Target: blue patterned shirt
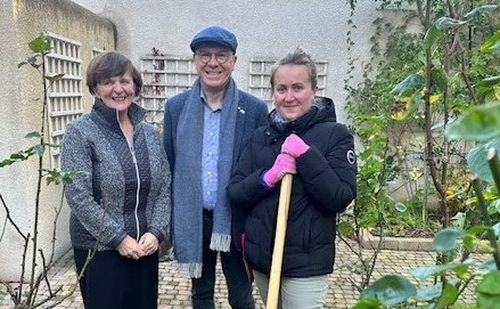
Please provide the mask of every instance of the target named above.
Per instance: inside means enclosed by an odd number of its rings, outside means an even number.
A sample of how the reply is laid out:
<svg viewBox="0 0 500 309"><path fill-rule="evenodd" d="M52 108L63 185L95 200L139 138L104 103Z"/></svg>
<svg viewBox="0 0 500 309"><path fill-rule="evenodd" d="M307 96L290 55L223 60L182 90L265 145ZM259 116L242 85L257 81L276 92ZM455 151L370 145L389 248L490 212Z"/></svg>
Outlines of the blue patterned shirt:
<svg viewBox="0 0 500 309"><path fill-rule="evenodd" d="M210 107L206 102L203 92L200 94L204 104L204 127L202 153L202 181L203 203L203 208L213 210L217 201L218 177L219 140L219 133L221 113L221 109L213 110Z"/></svg>

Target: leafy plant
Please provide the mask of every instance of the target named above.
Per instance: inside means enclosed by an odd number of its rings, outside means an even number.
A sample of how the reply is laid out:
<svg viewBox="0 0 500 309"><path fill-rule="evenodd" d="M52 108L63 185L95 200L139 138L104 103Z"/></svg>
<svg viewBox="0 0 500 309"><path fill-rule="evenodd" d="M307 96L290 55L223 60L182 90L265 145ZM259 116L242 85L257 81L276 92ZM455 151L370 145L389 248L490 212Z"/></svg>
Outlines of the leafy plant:
<svg viewBox="0 0 500 309"><path fill-rule="evenodd" d="M471 143L443 138L442 132L451 120L473 106L484 103L498 92L498 61L494 38L498 36L494 16L499 14L495 5L484 5L479 1L473 1L470 5L462 1L388 1L380 1L382 6L407 4L415 7L415 11L408 11L399 25L380 18L375 21L376 31L373 38L372 57L367 63L361 63L365 78L356 88L345 83L348 91L347 111L363 148L359 158L362 165L372 163L363 161L368 156L363 156L364 149L371 149L370 156L377 156L386 162L388 170L386 181L381 186L361 167L359 173L359 200L367 210L361 213L360 221L372 227L376 220L374 216L378 211L370 204L364 203L364 195L369 196L379 190L384 190L390 198L382 211L393 210L397 202L412 203L417 198L422 200L419 212L403 218L412 220L417 217L422 225L428 225L430 204L437 197L439 219L444 227L449 226L451 217L458 212L469 212L465 202L471 197L471 188L467 180L469 174L465 167L466 155ZM408 195L408 200L391 200L392 194L388 183L398 183ZM408 31L408 24L415 19L419 20L426 35ZM387 148L373 148L374 137L377 133L386 139ZM372 181L364 188L364 177ZM372 119L377 119L379 123L374 124ZM412 210L416 207L406 207Z"/></svg>
<svg viewBox="0 0 500 309"><path fill-rule="evenodd" d="M415 0L401 1L381 0L381 6L404 4L414 8L406 13L401 26L378 18L371 60L363 66L365 79L356 87L345 86L349 92L348 112L363 148L360 157L358 196L356 203L360 204L359 221L384 227L393 223L391 218L399 211L406 224L422 224L428 221L428 204L433 195L437 197L441 224L444 229L436 234L435 247L438 253L437 265L415 272L414 276L422 278L435 277L435 284L427 289L418 289L405 278L398 276L386 277L376 281L364 290L356 308L377 308L381 307L412 308L431 304L431 308L455 308L459 296L473 280L481 278L497 260L498 253L493 253L494 258L486 264L469 259L469 253L482 237L489 239L488 252L497 252L496 245L498 237L498 214L498 188L492 185L484 189L477 180L471 184L469 180L471 173L481 173L481 179L492 182L497 168L491 166L495 160L489 149L498 147L498 111L493 103L499 99L498 43L498 7L483 1L431 1ZM410 199L401 202L392 200L388 184L394 180L403 184ZM482 292L477 292L479 308L497 297L487 283L485 288L481 282ZM408 21L418 20L423 32L407 31ZM377 149L374 131L384 137L386 147ZM385 163L374 169L373 158ZM370 201L370 196L385 196L377 202ZM464 247L465 253L458 259L459 245ZM372 177L383 171L384 179ZM373 125L372 118L379 119L378 125ZM387 43L384 50L382 43L384 35ZM419 212L421 221L413 222ZM463 119L451 124L455 118Z"/></svg>
<svg viewBox="0 0 500 309"><path fill-rule="evenodd" d="M394 305L415 305L432 304L434 308L450 308L455 305L461 294L473 280L479 280L476 289L476 302L477 308L496 308L500 300L500 249L498 245L498 240L500 236L500 221L492 221L483 194L484 186L479 178L474 178L473 183L477 200L477 208L483 219L482 224L473 226L466 229L456 228L444 229L437 233L434 239L434 247L437 253L445 253L448 259L444 264L418 268L413 271L413 275L419 279L426 279L431 277L440 276L442 280L430 287L418 288L405 278L393 275L386 276L376 281L361 294L361 299L355 307L359 309L370 308L390 307ZM500 126L500 101L483 106L473 108L448 127L446 134L448 138L470 139L478 142L489 136L485 143L477 147L481 147L500 140L500 134L493 135L489 134ZM483 234L487 234L488 244L482 244L484 250L490 253L492 257L484 262L470 258L459 260L454 259L460 246L471 252L479 243L478 237ZM496 148L489 148L486 160L489 164L493 181L485 182L497 192L496 201L500 200L500 165ZM476 165L470 165L471 169L477 169ZM490 121L491 117L496 121ZM471 135L472 130L475 134Z"/></svg>
<svg viewBox="0 0 500 309"><path fill-rule="evenodd" d="M45 178L47 184L63 185L70 182L77 172L61 172L55 169L49 170L44 168L44 153L49 148L59 147L48 142L46 134L48 91L54 82L62 78L63 74L51 76L45 75L45 57L50 51L50 43L48 38L43 34L28 43L28 45L33 54L24 61L18 64L18 68L29 66L37 70L41 75L41 84L43 88L43 98L41 106L41 127L39 131L29 133L24 137L37 140L37 143L25 149L12 154L7 158L0 161L0 168L5 168L13 164L17 164L23 161L34 159L38 160L36 192L34 203L33 223L31 232L24 232L10 215L10 209L0 193L0 201L6 213L6 220L2 229L4 232L7 222L11 225L24 242L21 260L21 271L18 282L12 283L0 281L7 289L15 308L36 308L47 304L48 300L53 300L61 290L61 286L53 289L47 277L48 272L55 262L55 255L56 225L63 205L64 189L62 191L59 205L54 208L55 214L52 235L52 245L48 257L38 245L39 227L39 217L42 206L40 196L43 188L42 183ZM49 294L40 298L39 291L44 282ZM63 301L65 297L51 303L48 308L54 307ZM27 256L31 251L31 257ZM26 275L29 270L29 277Z"/></svg>

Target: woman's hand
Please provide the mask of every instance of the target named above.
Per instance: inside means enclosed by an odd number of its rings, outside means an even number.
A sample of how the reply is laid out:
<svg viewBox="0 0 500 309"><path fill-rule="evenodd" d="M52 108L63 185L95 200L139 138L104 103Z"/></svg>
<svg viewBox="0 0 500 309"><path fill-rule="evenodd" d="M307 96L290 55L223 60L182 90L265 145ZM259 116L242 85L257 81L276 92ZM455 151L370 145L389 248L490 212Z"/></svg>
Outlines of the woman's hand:
<svg viewBox="0 0 500 309"><path fill-rule="evenodd" d="M121 242L117 248L118 252L123 256L129 258L135 259L136 260L143 256L144 256L144 254L140 247L138 243L135 239L128 235L121 241Z"/></svg>
<svg viewBox="0 0 500 309"><path fill-rule="evenodd" d="M272 188L278 182L282 179L285 174L296 174L296 167L295 158L288 154L282 153L277 156L273 165L268 171L263 174L263 179L267 186Z"/></svg>
<svg viewBox="0 0 500 309"><path fill-rule="evenodd" d="M298 158L310 148L310 146L305 143L300 137L295 134L292 134L287 137L282 145L281 150L282 153L286 153L294 157L294 158Z"/></svg>
<svg viewBox="0 0 500 309"><path fill-rule="evenodd" d="M142 252L143 252L143 256L147 256L152 254L158 250L159 245L159 241L157 237L153 234L149 232L147 232L140 238L139 242L139 246Z"/></svg>

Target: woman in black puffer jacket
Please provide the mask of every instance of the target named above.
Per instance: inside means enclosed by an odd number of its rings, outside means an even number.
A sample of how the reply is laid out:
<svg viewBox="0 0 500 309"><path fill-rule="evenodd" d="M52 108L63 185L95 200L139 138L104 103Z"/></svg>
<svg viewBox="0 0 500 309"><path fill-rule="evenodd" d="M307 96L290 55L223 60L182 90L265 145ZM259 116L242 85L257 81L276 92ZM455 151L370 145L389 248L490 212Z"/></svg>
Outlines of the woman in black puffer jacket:
<svg viewBox="0 0 500 309"><path fill-rule="evenodd" d="M268 126L258 129L240 159L228 187L228 193L234 207L243 209L247 216L245 221L243 247L246 261L251 267L262 298L267 299L268 276L270 272L279 196L279 182L285 173L295 174L293 183L283 261L280 301L283 308L322 308L327 292L327 275L333 271L335 252L335 214L344 211L356 196L356 172L357 168L354 150L353 138L346 127L335 122L334 104L331 99L315 97L317 86L317 75L314 63L310 56L299 48L278 62L272 71L271 84L275 110L270 113Z"/></svg>

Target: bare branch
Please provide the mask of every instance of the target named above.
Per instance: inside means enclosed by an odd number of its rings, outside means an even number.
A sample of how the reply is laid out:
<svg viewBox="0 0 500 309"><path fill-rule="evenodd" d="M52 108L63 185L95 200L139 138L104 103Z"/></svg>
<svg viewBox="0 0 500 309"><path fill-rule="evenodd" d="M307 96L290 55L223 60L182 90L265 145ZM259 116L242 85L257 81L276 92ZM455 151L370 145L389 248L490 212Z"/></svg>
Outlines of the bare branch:
<svg viewBox="0 0 500 309"><path fill-rule="evenodd" d="M58 207L54 207L55 215L53 222L53 227L51 245L51 254L49 260L49 265L53 263L54 260L55 248L57 228L57 223L64 204L64 198L65 188L64 185L61 194L60 201Z"/></svg>
<svg viewBox="0 0 500 309"><path fill-rule="evenodd" d="M6 287L7 291L11 297L14 302L14 303L16 306L20 304L19 297L18 298L18 293L13 289L11 285L6 282L2 281L0 281L0 284L4 285Z"/></svg>
<svg viewBox="0 0 500 309"><path fill-rule="evenodd" d="M2 226L2 232L0 234L0 242L1 242L5 234L7 224L8 220L7 216L6 215L4 222Z"/></svg>
<svg viewBox="0 0 500 309"><path fill-rule="evenodd" d="M422 0L417 0L416 2L418 17L422 25L425 27L426 25L424 13L422 5Z"/></svg>
<svg viewBox="0 0 500 309"><path fill-rule="evenodd" d="M12 218L10 214L10 211L6 204L4 199L1 193L0 194L0 199L4 208L6 212L6 217L11 224L16 230L21 237L26 241L28 237L21 231L19 227Z"/></svg>
<svg viewBox="0 0 500 309"><path fill-rule="evenodd" d="M62 290L63 286L59 286L54 292L54 294L50 296L48 296L42 299L42 300L35 304L33 304L31 308L37 308L44 304L53 299L56 294L57 294ZM58 305L65 299L71 295L72 293L70 294L55 304L47 307L48 308L53 308L57 305Z"/></svg>
<svg viewBox="0 0 500 309"><path fill-rule="evenodd" d="M22 261L21 268L21 273L18 287L19 293L19 301L20 303L22 298L23 292L22 294L25 276L26 268L26 266L27 250L29 245L29 241L31 237L31 236L28 232L23 249Z"/></svg>

